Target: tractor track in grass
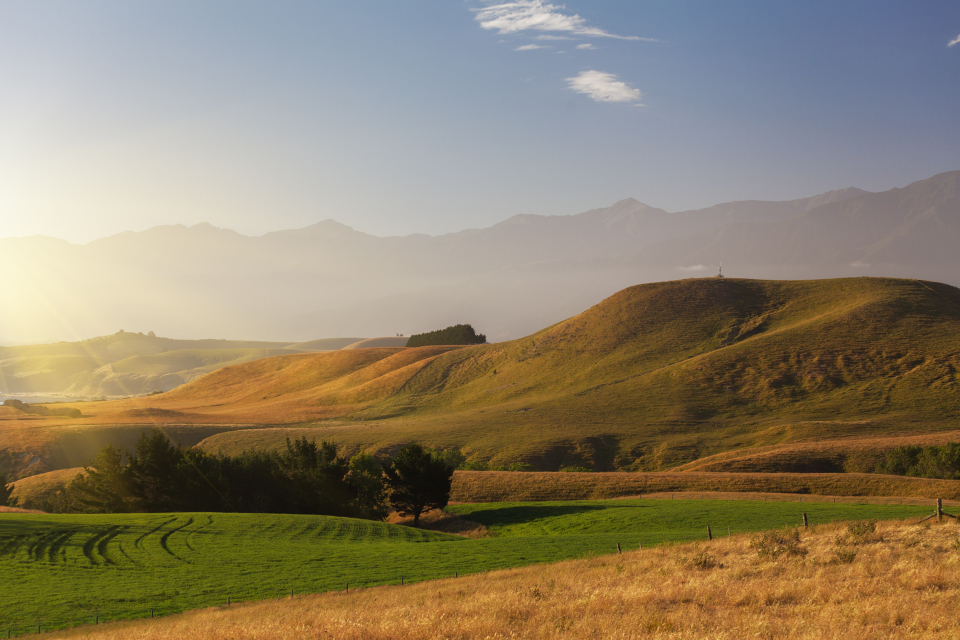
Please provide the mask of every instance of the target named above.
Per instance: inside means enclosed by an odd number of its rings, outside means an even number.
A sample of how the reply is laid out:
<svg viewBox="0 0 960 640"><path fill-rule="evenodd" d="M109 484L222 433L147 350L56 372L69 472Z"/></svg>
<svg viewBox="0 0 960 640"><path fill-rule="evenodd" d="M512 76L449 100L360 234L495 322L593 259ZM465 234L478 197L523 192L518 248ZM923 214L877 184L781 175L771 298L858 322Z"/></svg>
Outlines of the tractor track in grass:
<svg viewBox="0 0 960 640"><path fill-rule="evenodd" d="M108 565L115 565L119 563L108 554L110 542L122 533L123 533L130 527L122 526L116 526L98 541L96 548L97 552L104 560Z"/></svg>
<svg viewBox="0 0 960 640"><path fill-rule="evenodd" d="M106 545L109 541L119 533L120 526L115 525L99 532L88 539L83 546L83 552L91 564L95 566L104 565L112 565L116 563L105 555Z"/></svg>
<svg viewBox="0 0 960 640"><path fill-rule="evenodd" d="M155 533L169 524L176 521L178 518L174 517L160 524L149 531L145 533L138 537L135 541L135 547L139 550L144 551L143 542L146 538Z"/></svg>
<svg viewBox="0 0 960 640"><path fill-rule="evenodd" d="M189 563L189 562L172 551L169 547L169 540L172 535L191 525L194 521L194 517L190 516L186 523L168 531L160 537L160 546L171 556L184 563Z"/></svg>
<svg viewBox="0 0 960 640"><path fill-rule="evenodd" d="M60 561L66 561L61 552L62 547L78 532L74 529L69 529L52 540L47 552L48 562L57 562L58 558L60 554Z"/></svg>
<svg viewBox="0 0 960 640"><path fill-rule="evenodd" d="M196 535L203 529L212 525L214 521L212 515L207 515L207 522L188 533L186 538L184 542L187 547L190 551L195 551L194 547L191 543L191 539Z"/></svg>
<svg viewBox="0 0 960 640"><path fill-rule="evenodd" d="M20 535L5 536L0 539L0 557L8 556L15 556L21 547L29 537L27 534L18 534Z"/></svg>

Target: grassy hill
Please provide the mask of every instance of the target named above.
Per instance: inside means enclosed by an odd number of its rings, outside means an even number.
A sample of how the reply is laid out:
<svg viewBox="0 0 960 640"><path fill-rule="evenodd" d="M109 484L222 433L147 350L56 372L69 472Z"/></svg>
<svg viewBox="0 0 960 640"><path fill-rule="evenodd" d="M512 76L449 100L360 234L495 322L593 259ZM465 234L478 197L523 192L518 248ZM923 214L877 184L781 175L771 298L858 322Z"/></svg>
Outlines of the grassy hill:
<svg viewBox="0 0 960 640"><path fill-rule="evenodd" d="M219 368L275 355L339 349L363 338L325 339L296 343L225 340L178 340L140 333L119 332L115 334L76 342L63 342L51 344L0 347L0 394L64 394L83 397L127 396L172 389Z"/></svg>
<svg viewBox="0 0 960 640"><path fill-rule="evenodd" d="M807 512L811 522L917 516L928 513L929 506L870 505L724 501L616 500L555 503L513 503L458 507L456 511L485 525L496 536L472 539L377 522L323 516L205 513L86 515L44 515L9 513L0 515L0 562L5 596L0 603L0 628L24 632L42 625L47 629L91 623L99 613L102 620L159 615L196 608L288 595L343 590L348 583L353 587L405 583L581 557L614 554L618 541L626 551L672 541L703 539L708 524L718 533L756 531L799 522L801 510Z"/></svg>
<svg viewBox="0 0 960 640"><path fill-rule="evenodd" d="M598 470L659 470L742 448L852 437L866 439L955 431L960 417L957 372L960 362L960 289L937 283L895 279L859 278L812 281L773 281L706 278L629 287L577 316L517 341L461 348L367 349L274 357L223 369L161 396L116 402L77 404L86 417L73 425L169 423L267 425L212 435L202 445L213 450L236 451L253 446L279 446L289 434L334 440L350 449L387 450L414 439L436 447L460 447L474 463L507 464L523 460L543 470L582 465ZM26 420L7 421L25 428Z"/></svg>

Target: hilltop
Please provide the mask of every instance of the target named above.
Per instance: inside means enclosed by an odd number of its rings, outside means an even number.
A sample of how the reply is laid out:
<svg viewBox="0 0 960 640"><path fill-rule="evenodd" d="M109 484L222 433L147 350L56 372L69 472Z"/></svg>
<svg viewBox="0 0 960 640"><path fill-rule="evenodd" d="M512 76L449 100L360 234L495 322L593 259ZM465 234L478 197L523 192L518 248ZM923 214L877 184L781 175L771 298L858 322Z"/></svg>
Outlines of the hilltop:
<svg viewBox="0 0 960 640"><path fill-rule="evenodd" d="M412 335L469 320L494 342L519 338L575 314L630 285L714 273L721 258L732 276L755 278L804 279L861 275L924 278L960 286L960 258L953 249L960 237L960 172L954 170L889 191L870 193L851 187L787 201L742 200L689 211L670 212L631 198L572 215L517 215L488 227L432 236L377 237L331 220L254 237L205 224L165 226L114 235L81 246L47 237L0 238L0 273L5 273L5 298L15 302L0 321L0 339L23 341L45 336L97 335L119 327L148 326L165 335L215 335L224 331L274 340L357 334L364 336Z"/></svg>
<svg viewBox="0 0 960 640"><path fill-rule="evenodd" d="M379 348L280 356L225 368L155 398L75 405L87 418L61 421L58 438L72 429L91 436L93 425L156 424L205 425L204 448L228 451L281 445L285 437L301 435L333 440L350 449L389 450L412 439L437 447L460 447L475 465L524 462L544 471L578 465L600 470L663 470L716 454L748 447L854 437L858 448L869 438L916 435L955 430L960 411L956 374L960 361L960 291L948 285L910 280L858 278L811 281L773 281L707 278L673 281L629 287L578 315L520 340L472 347ZM16 427L38 439L51 422L6 415L2 447L20 451L10 438Z"/></svg>

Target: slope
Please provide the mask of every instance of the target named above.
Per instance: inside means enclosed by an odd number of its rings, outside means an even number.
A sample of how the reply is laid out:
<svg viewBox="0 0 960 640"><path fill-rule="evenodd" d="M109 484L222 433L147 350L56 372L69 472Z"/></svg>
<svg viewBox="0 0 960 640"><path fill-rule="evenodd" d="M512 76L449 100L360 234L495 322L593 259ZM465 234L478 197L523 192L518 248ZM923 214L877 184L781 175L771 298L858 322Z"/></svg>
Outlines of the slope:
<svg viewBox="0 0 960 640"><path fill-rule="evenodd" d="M158 391L167 391L216 369L274 355L336 349L353 343L361 339L324 339L301 343L225 340L179 340L122 331L115 334L81 341L7 347L0 347L0 394L64 394L84 397L127 396Z"/></svg>
<svg viewBox="0 0 960 640"><path fill-rule="evenodd" d="M544 470L583 465L596 469L663 469L738 448L854 436L861 438L955 430L960 411L957 392L960 351L960 290L941 284L906 280L857 278L816 281L763 281L710 278L667 282L629 287L579 315L520 340L465 348L366 349L274 357L220 370L164 395L114 402L76 404L86 418L58 422L71 425L176 423L272 425L268 428L232 429L205 439L204 447L234 452L243 448L280 446L289 435L333 439L351 449L389 450L413 439L435 446L462 448L474 463L500 465L522 461ZM29 421L13 418L8 424L49 427L51 420Z"/></svg>

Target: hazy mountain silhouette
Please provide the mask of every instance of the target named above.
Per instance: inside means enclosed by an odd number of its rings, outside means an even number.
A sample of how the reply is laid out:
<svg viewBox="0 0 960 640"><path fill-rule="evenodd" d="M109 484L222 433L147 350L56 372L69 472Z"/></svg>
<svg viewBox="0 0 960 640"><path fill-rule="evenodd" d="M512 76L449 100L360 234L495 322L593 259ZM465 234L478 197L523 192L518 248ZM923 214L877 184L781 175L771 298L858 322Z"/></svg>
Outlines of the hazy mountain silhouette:
<svg viewBox="0 0 960 640"><path fill-rule="evenodd" d="M725 203L699 210L670 213L629 198L607 207L568 216L517 215L493 226L437 236L375 237L329 219L302 229L278 231L254 238L206 224L160 226L141 232L125 232L80 246L44 236L0 239L0 269L8 303L0 319L0 340L25 342L86 337L126 329L186 337L215 337L289 341L335 336L412 334L467 321L495 341L525 335L577 313L630 284L713 274L721 258L729 276L791 278L875 275L924 278L960 284L954 248L960 232L959 172L950 172L879 194L851 188L785 202L747 201Z"/></svg>

